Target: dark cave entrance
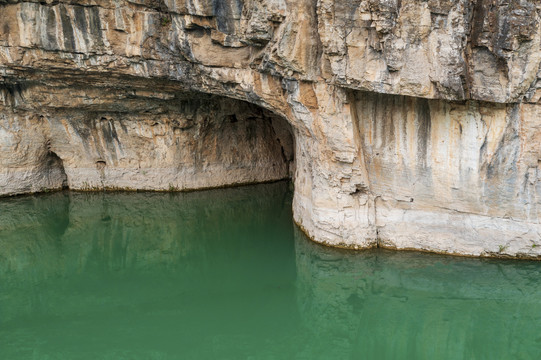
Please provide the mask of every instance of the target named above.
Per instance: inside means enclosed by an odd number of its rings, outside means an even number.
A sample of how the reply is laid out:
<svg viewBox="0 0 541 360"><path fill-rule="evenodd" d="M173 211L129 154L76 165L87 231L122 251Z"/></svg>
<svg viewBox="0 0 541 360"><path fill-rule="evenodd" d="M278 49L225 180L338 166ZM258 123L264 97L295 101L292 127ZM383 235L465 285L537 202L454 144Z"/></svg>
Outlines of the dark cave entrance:
<svg viewBox="0 0 541 360"><path fill-rule="evenodd" d="M226 168L235 169L245 169L253 174L245 174L256 180L246 182L261 182L293 178L295 169L295 140L291 125L283 118L274 114L267 110L255 105L236 100L224 99L220 108L223 113L217 116L215 121L211 120L199 148L202 161L212 160L212 155L205 160L205 148L207 144L216 143L216 161Z"/></svg>
<svg viewBox="0 0 541 360"><path fill-rule="evenodd" d="M268 182L293 178L295 169L295 141L293 129L286 119L260 106L248 102L217 95L190 92L188 93L176 93L173 100L159 101L159 113L153 114L150 121L145 115L130 114L130 121L138 121L138 126L146 126L140 124L150 124L152 134L161 134L163 141L172 144L167 150L149 145L154 158L164 157L175 159L169 163L157 161L149 165L154 168L172 167L178 172L178 176L168 180L168 186L160 185L170 190L188 190ZM129 138L130 134L122 134L117 125L117 139L125 135ZM106 160L107 155L101 157Z"/></svg>
<svg viewBox="0 0 541 360"><path fill-rule="evenodd" d="M258 105L226 97L192 92L176 94L174 101L163 102L160 107L162 112L152 116L152 121L144 120L140 124L150 124L153 134L162 134L164 140L172 145L166 151L165 157L174 158L174 162L169 163L159 162L152 162L153 168L174 167L180 176L171 180L172 185L167 187L172 190L191 190L268 182L293 178L295 169L295 139L292 127L286 119ZM153 148L157 158L164 155L164 149Z"/></svg>

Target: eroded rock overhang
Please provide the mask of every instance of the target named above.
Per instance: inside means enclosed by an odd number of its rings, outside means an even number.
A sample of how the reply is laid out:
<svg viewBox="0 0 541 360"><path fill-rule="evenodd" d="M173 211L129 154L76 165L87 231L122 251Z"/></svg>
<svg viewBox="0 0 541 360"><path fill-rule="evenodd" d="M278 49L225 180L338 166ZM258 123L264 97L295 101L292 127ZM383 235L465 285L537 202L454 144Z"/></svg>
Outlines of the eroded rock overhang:
<svg viewBox="0 0 541 360"><path fill-rule="evenodd" d="M133 79L129 81L99 86L74 82L49 86L28 82L0 90L6 103L11 104L3 109L1 186L0 194L13 194L33 192L65 187L75 190L191 190L271 181L291 178L294 168L294 144L290 126L286 120L260 107L243 101L202 93L178 91L158 82Z"/></svg>
<svg viewBox="0 0 541 360"><path fill-rule="evenodd" d="M3 194L37 190L67 183L74 188L105 188L185 189L277 179L290 176L294 167L294 219L314 240L331 245L358 248L381 246L473 255L537 257L541 252L539 214L540 109L539 70L541 51L540 5L533 1L464 0L414 1L335 0L245 1L114 1L24 2L0 0L0 73L2 85L0 131L0 184ZM197 153L211 160L198 164ZM200 132L208 125L213 130L205 135Z"/></svg>

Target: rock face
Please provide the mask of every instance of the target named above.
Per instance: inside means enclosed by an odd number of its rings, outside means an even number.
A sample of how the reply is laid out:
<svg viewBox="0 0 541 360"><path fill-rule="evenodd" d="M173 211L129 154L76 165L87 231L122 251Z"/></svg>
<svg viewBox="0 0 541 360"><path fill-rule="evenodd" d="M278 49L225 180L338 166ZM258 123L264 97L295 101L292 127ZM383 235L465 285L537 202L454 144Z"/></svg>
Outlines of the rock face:
<svg viewBox="0 0 541 360"><path fill-rule="evenodd" d="M68 186L73 189L91 190L96 189L127 189L174 190L197 189L235 184L251 183L288 178L293 154L293 140L286 121L259 107L241 101L201 94L196 97L192 94L139 92L117 94L125 100L103 99L98 92L94 94L95 98L85 100L92 104L70 108L54 102L62 98L67 104L79 93L82 98L92 96L91 91L71 88L60 94L45 88L34 87L18 94L25 103L12 113L6 111L3 137L10 140L2 144L5 177L0 177L3 192L14 194ZM47 106L51 110L41 112Z"/></svg>
<svg viewBox="0 0 541 360"><path fill-rule="evenodd" d="M537 257L541 256L540 194L541 160L541 5L535 0L316 0L155 0L68 0L41 2L0 1L0 194L7 195L68 186L73 189L129 188L134 189L192 189L280 179L291 176L295 182L294 219L312 239L331 245L358 248L381 246L473 255Z"/></svg>

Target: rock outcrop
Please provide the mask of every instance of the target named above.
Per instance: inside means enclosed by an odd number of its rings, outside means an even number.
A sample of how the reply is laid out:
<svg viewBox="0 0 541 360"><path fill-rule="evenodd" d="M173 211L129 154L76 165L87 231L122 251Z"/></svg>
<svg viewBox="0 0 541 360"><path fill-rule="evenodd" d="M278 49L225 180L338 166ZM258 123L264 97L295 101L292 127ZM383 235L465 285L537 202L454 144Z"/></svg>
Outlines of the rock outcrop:
<svg viewBox="0 0 541 360"><path fill-rule="evenodd" d="M191 189L274 180L292 176L295 186L294 219L313 240L331 245L355 248L381 246L473 255L537 257L541 256L540 194L541 160L541 6L535 0L237 0L62 0L32 1L0 0L0 194L7 195L68 186L73 189Z"/></svg>

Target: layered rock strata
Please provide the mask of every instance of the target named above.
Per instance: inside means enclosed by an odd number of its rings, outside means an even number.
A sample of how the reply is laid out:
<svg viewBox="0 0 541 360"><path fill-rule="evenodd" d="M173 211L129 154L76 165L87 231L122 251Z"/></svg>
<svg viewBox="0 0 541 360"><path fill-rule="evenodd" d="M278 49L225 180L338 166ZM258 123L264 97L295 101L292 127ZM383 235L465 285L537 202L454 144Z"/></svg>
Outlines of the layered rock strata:
<svg viewBox="0 0 541 360"><path fill-rule="evenodd" d="M405 0L247 0L243 1L191 0L86 0L31 2L0 0L0 21L0 193L5 195L68 186L73 189L103 188L192 189L294 177L295 193L293 208L295 220L313 240L331 245L358 248L381 246L473 255L538 257L541 253L539 214L540 109L541 87L541 6L534 0L431 0L427 1Z"/></svg>

